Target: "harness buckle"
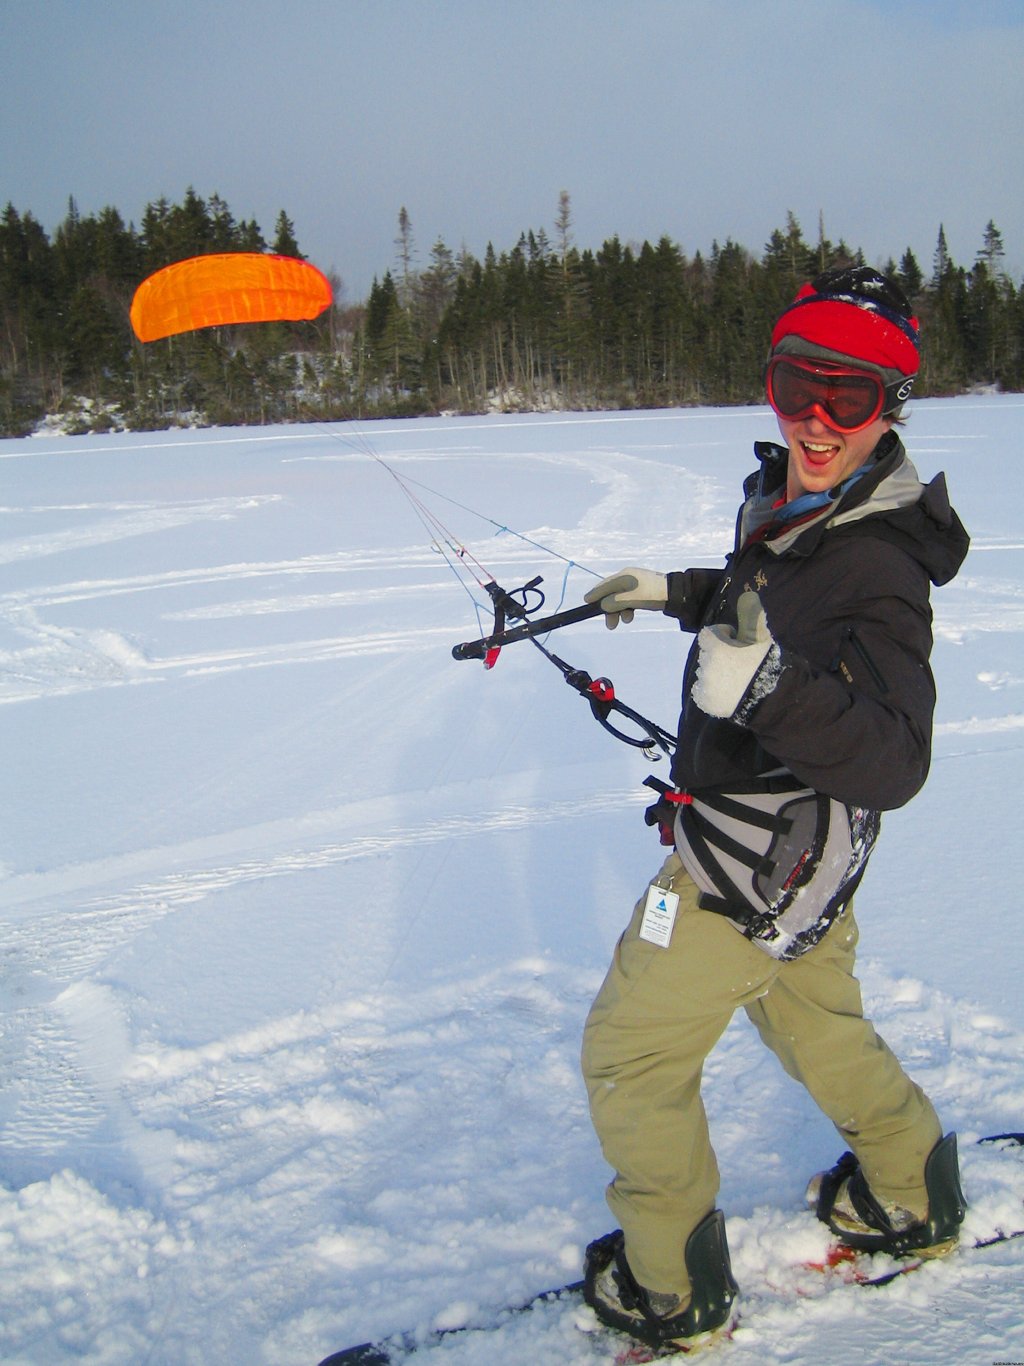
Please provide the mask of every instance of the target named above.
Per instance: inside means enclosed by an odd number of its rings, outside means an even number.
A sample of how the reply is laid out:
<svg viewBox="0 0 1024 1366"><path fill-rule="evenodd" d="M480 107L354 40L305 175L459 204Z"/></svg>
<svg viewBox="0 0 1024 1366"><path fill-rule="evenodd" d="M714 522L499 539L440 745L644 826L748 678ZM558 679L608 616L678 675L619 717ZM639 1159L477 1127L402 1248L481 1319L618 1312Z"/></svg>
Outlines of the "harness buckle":
<svg viewBox="0 0 1024 1366"><path fill-rule="evenodd" d="M692 803L692 796L688 792L674 788L652 775L644 780L644 784L659 794L658 800L645 809L645 823L649 826L659 828L660 843L666 847L673 847L675 842L674 835L675 807Z"/></svg>

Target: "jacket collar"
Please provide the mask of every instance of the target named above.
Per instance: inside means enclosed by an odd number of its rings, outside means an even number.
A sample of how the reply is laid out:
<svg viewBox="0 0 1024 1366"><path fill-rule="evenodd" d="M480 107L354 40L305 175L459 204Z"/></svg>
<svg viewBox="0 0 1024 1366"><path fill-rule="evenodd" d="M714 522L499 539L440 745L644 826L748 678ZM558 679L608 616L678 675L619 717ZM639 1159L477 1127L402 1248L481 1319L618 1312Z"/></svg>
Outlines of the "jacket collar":
<svg viewBox="0 0 1024 1366"><path fill-rule="evenodd" d="M744 490L748 496L740 515L739 530L742 545L760 528L766 544L778 555L793 548L804 554L810 554L828 526L860 519L874 512L910 505L921 498L922 485L897 433L891 429L883 435L871 456L855 477L821 496L819 507L810 506L790 524L781 519L772 527L774 506L785 493L789 451L778 443L756 442L754 449L761 466L745 483Z"/></svg>

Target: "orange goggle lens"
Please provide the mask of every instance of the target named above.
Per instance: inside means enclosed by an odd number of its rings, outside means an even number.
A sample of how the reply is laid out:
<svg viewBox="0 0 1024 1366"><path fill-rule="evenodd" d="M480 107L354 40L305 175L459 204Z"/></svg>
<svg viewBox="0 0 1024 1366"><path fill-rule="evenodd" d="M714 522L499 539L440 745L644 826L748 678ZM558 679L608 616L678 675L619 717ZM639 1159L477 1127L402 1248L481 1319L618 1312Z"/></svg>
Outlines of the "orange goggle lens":
<svg viewBox="0 0 1024 1366"><path fill-rule="evenodd" d="M814 415L840 431L852 433L867 427L881 415L885 406L886 390L880 377L864 371L846 370L838 366L786 356L772 358L767 370L766 383L768 401L776 413L787 420L797 420Z"/></svg>

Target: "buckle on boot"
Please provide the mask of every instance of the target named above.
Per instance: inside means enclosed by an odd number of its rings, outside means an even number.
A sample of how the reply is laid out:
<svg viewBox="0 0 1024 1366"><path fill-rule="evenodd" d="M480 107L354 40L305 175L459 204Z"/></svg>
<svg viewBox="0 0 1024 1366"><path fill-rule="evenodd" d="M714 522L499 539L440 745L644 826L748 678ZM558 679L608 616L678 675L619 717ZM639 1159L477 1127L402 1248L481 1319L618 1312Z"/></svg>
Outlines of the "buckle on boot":
<svg viewBox="0 0 1024 1366"><path fill-rule="evenodd" d="M683 1254L691 1285L691 1301L679 1312L659 1315L653 1306L651 1293L636 1280L625 1256L624 1235L619 1229L589 1244L585 1259L584 1298L602 1323L625 1332L654 1349L671 1345L692 1347L731 1325L732 1309L739 1288L732 1274L725 1233L725 1218L719 1210L712 1211L689 1236Z"/></svg>
<svg viewBox="0 0 1024 1366"><path fill-rule="evenodd" d="M925 1163L925 1184L928 1197L928 1214L922 1221L900 1207L882 1202L872 1192L857 1158L850 1152L844 1153L834 1167L820 1176L815 1207L816 1217L830 1228L842 1244L867 1252L884 1251L896 1257L914 1254L926 1257L943 1256L955 1246L967 1207L960 1183L955 1132L937 1142Z"/></svg>

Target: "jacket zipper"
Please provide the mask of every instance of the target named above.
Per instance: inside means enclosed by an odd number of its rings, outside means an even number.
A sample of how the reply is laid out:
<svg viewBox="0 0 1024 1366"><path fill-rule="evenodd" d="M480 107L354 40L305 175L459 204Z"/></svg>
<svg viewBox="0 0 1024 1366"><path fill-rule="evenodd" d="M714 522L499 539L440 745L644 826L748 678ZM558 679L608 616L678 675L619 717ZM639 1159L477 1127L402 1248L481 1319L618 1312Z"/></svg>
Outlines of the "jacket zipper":
<svg viewBox="0 0 1024 1366"><path fill-rule="evenodd" d="M884 694L889 691L888 685L873 659L851 625L845 629L844 637L850 644L861 660L879 691Z"/></svg>

